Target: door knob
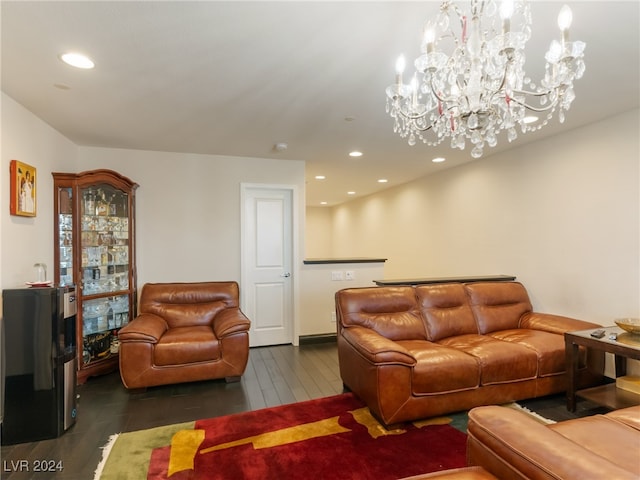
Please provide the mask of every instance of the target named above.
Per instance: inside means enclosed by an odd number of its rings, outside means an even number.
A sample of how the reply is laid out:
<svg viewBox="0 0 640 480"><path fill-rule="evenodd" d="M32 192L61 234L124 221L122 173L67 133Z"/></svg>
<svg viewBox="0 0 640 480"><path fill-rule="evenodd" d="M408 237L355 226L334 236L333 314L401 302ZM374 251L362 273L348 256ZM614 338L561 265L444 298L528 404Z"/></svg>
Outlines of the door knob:
<svg viewBox="0 0 640 480"><path fill-rule="evenodd" d="M292 275L288 272L282 274L279 276L287 278L291 276Z"/></svg>

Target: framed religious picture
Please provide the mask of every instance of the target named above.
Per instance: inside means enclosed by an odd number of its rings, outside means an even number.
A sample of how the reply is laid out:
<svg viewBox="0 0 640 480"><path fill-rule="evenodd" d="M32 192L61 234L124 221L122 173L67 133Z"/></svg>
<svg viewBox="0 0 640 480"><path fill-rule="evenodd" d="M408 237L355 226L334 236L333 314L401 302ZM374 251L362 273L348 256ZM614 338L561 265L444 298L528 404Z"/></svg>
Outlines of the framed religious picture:
<svg viewBox="0 0 640 480"><path fill-rule="evenodd" d="M11 160L10 165L10 212L12 215L36 217L36 168L16 160Z"/></svg>

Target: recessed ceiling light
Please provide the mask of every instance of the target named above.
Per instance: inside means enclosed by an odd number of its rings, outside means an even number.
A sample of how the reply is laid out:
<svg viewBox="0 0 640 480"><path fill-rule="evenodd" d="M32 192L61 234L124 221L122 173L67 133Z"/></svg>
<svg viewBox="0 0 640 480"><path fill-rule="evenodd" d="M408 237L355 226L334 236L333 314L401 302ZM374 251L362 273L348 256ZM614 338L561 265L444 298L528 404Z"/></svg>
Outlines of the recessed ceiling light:
<svg viewBox="0 0 640 480"><path fill-rule="evenodd" d="M90 69L94 68L95 64L91 59L84 55L77 53L73 53L71 52L60 55L60 59L67 64L74 67L84 69Z"/></svg>
<svg viewBox="0 0 640 480"><path fill-rule="evenodd" d="M327 202L325 201L321 201L320 204L323 205L327 205Z"/></svg>
<svg viewBox="0 0 640 480"><path fill-rule="evenodd" d="M327 178L323 175L316 175L315 178L317 180L323 180Z"/></svg>
<svg viewBox="0 0 640 480"><path fill-rule="evenodd" d="M350 195L354 195L357 193L354 191L348 191L347 194Z"/></svg>
<svg viewBox="0 0 640 480"><path fill-rule="evenodd" d="M437 158L433 158L432 161L434 163L441 163L445 161L446 159L443 157L435 157Z"/></svg>
<svg viewBox="0 0 640 480"><path fill-rule="evenodd" d="M363 155L363 153L359 151L353 151L349 153L349 156L354 157L359 157Z"/></svg>
<svg viewBox="0 0 640 480"><path fill-rule="evenodd" d="M387 183L388 181L387 179L381 178L383 179L378 179L377 182L380 183Z"/></svg>
<svg viewBox="0 0 640 480"><path fill-rule="evenodd" d="M288 149L288 144L285 142L279 142L274 145L274 149L278 152L282 152Z"/></svg>
<svg viewBox="0 0 640 480"><path fill-rule="evenodd" d="M537 116L532 115L524 117L523 121L525 124L529 124L534 123L539 119Z"/></svg>

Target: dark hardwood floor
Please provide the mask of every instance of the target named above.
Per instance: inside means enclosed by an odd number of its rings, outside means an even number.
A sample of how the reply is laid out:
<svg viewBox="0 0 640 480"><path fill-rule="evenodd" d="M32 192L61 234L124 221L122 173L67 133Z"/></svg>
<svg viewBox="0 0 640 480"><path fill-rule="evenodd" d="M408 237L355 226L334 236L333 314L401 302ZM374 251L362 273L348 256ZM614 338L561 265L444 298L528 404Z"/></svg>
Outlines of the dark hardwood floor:
<svg viewBox="0 0 640 480"><path fill-rule="evenodd" d="M58 439L1 447L0 478L6 480L36 479L91 480L102 455L102 448L113 434L150 428L157 426L208 418L340 394L344 392L339 373L336 343L322 343L295 347L290 345L256 348L251 349L247 370L239 383L227 384L222 380L149 388L145 393L130 393L122 386L119 375L115 373L89 379L87 383L78 387L79 402L77 423ZM598 409L586 402L579 402L577 413L566 412L564 395L518 402L548 418L559 420L598 413ZM34 463L45 460L58 462L64 469L56 473L33 473Z"/></svg>

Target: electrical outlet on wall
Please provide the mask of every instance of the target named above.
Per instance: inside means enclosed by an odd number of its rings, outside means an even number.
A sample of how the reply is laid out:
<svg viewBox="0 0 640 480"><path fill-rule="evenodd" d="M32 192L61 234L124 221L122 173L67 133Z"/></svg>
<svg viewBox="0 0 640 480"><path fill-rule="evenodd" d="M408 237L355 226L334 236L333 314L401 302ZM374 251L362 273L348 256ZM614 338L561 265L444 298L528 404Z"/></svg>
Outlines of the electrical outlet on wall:
<svg viewBox="0 0 640 480"><path fill-rule="evenodd" d="M355 278L355 272L353 271L348 271L350 270L346 271L345 272L345 280L349 281L353 281Z"/></svg>
<svg viewBox="0 0 640 480"><path fill-rule="evenodd" d="M331 274L331 280L334 281L339 281L343 280L343 272L341 271L332 271Z"/></svg>

